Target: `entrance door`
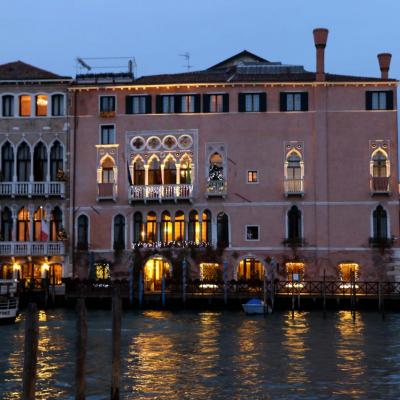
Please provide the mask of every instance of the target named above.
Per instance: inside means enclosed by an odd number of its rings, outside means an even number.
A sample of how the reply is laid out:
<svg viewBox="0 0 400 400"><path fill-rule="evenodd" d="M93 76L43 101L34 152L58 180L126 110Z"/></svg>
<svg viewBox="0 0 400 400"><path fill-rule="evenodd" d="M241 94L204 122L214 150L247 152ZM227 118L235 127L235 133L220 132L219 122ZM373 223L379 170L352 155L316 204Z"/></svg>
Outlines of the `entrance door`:
<svg viewBox="0 0 400 400"><path fill-rule="evenodd" d="M147 261L145 265L144 272L144 287L145 291L161 291L162 285L162 280L163 274L166 279L168 279L170 275L170 264L163 259L159 257L155 257Z"/></svg>

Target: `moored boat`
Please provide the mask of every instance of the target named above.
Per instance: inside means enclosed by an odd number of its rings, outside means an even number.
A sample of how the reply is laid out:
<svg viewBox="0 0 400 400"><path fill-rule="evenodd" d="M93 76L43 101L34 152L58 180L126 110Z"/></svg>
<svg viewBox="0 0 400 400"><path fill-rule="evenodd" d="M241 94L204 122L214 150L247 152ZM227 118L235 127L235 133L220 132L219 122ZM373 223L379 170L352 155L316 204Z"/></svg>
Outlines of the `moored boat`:
<svg viewBox="0 0 400 400"><path fill-rule="evenodd" d="M267 305L262 300L258 299L250 299L247 303L243 304L242 305L244 311L249 315L260 314L271 313L271 308Z"/></svg>
<svg viewBox="0 0 400 400"><path fill-rule="evenodd" d="M10 280L0 279L0 324L14 323L18 313L19 300L18 297L18 285L17 280L9 279Z"/></svg>

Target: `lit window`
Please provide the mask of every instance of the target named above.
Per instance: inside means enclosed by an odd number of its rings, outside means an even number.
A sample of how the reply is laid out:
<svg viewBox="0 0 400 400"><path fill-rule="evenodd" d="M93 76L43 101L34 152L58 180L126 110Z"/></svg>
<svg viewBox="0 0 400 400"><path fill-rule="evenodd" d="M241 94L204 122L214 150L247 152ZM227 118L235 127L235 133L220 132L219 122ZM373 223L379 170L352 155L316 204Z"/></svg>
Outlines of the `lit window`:
<svg viewBox="0 0 400 400"><path fill-rule="evenodd" d="M29 117L31 114L31 97L28 95L21 95L19 98L19 115L23 117Z"/></svg>
<svg viewBox="0 0 400 400"><path fill-rule="evenodd" d="M217 263L201 263L200 266L200 280L203 281L216 281L221 280L222 276L222 272L219 264Z"/></svg>
<svg viewBox="0 0 400 400"><path fill-rule="evenodd" d="M258 183L258 171L254 170L247 172L247 182L250 183Z"/></svg>
<svg viewBox="0 0 400 400"><path fill-rule="evenodd" d="M246 240L251 241L258 241L259 239L259 226L252 225L248 225L247 227L246 225Z"/></svg>
<svg viewBox="0 0 400 400"><path fill-rule="evenodd" d="M349 282L353 280L353 279L357 281L358 277L359 264L355 263L341 263L340 262L339 267L340 278L342 282Z"/></svg>
<svg viewBox="0 0 400 400"><path fill-rule="evenodd" d="M96 280L105 280L110 279L110 265L107 263L96 263L95 266Z"/></svg>
<svg viewBox="0 0 400 400"><path fill-rule="evenodd" d="M225 95L220 94L217 94L213 95L208 95L208 100L207 98L209 110L203 110L206 112L210 112L215 113L224 112L225 110L224 97Z"/></svg>
<svg viewBox="0 0 400 400"><path fill-rule="evenodd" d="M36 116L47 116L48 103L48 99L47 95L37 95L36 98Z"/></svg>
<svg viewBox="0 0 400 400"><path fill-rule="evenodd" d="M244 280L248 280L252 281L257 280L262 280L264 277L264 268L261 262L254 258L246 258L240 261L237 273L237 278L239 281Z"/></svg>
<svg viewBox="0 0 400 400"><path fill-rule="evenodd" d="M301 281L304 279L304 275L305 265L303 262L288 262L284 265L286 265L287 279L290 281L296 282Z"/></svg>
<svg viewBox="0 0 400 400"><path fill-rule="evenodd" d="M114 125L102 125L101 128L101 144L106 145L115 143L115 129Z"/></svg>
<svg viewBox="0 0 400 400"><path fill-rule="evenodd" d="M115 112L115 96L100 96L100 112L103 113Z"/></svg>

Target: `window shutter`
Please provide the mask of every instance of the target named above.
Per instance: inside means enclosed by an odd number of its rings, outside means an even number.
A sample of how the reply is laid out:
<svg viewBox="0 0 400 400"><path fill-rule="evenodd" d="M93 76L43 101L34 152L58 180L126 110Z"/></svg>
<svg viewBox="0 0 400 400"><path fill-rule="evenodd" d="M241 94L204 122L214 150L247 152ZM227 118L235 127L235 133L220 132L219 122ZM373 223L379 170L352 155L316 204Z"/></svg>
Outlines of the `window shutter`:
<svg viewBox="0 0 400 400"><path fill-rule="evenodd" d="M301 93L301 111L308 111L308 92L303 92L305 93Z"/></svg>
<svg viewBox="0 0 400 400"><path fill-rule="evenodd" d="M282 92L280 94L280 111L282 112L287 111L287 98L286 93Z"/></svg>
<svg viewBox="0 0 400 400"><path fill-rule="evenodd" d="M194 94L194 112L196 113L200 113L201 109L201 103L200 105L201 100L201 96L200 94L196 94L195 96Z"/></svg>
<svg viewBox="0 0 400 400"><path fill-rule="evenodd" d="M223 112L229 112L229 94L227 93L225 94L223 94Z"/></svg>
<svg viewBox="0 0 400 400"><path fill-rule="evenodd" d="M163 111L162 109L163 97L162 95L156 95L156 113L162 113Z"/></svg>
<svg viewBox="0 0 400 400"><path fill-rule="evenodd" d="M370 91L366 91L366 110L372 110L372 92Z"/></svg>
<svg viewBox="0 0 400 400"><path fill-rule="evenodd" d="M393 91L387 91L386 94L386 109L389 110L393 110Z"/></svg>
<svg viewBox="0 0 400 400"><path fill-rule="evenodd" d="M132 96L128 95L125 97L126 107L126 114L132 114Z"/></svg>
<svg viewBox="0 0 400 400"><path fill-rule="evenodd" d="M151 114L152 112L152 97L151 95L147 95L146 98L146 108L145 113L147 114Z"/></svg>
<svg viewBox="0 0 400 400"><path fill-rule="evenodd" d="M260 93L260 112L266 112L267 110L267 94L265 93Z"/></svg>
<svg viewBox="0 0 400 400"><path fill-rule="evenodd" d="M204 94L203 97L203 112L205 113L209 113L210 111L210 95L208 94Z"/></svg>
<svg viewBox="0 0 400 400"><path fill-rule="evenodd" d="M182 96L180 95L175 95L174 98L174 109L175 113L181 113L182 111Z"/></svg>
<svg viewBox="0 0 400 400"><path fill-rule="evenodd" d="M238 98L238 111L241 112L245 112L245 94L243 93L239 93Z"/></svg>

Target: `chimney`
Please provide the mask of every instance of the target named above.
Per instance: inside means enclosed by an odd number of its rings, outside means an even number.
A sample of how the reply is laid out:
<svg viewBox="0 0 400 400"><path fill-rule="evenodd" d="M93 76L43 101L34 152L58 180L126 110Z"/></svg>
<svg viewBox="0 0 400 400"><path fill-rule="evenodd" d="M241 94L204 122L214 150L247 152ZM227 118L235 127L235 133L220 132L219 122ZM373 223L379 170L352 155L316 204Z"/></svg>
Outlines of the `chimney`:
<svg viewBox="0 0 400 400"><path fill-rule="evenodd" d="M313 30L314 41L316 49L316 81L325 81L325 70L324 61L325 49L327 41L328 35L328 29L322 28L317 28Z"/></svg>
<svg viewBox="0 0 400 400"><path fill-rule="evenodd" d="M380 67L381 73L381 78L387 80L389 77L389 71L391 59L392 55L389 53L381 53L377 55Z"/></svg>

